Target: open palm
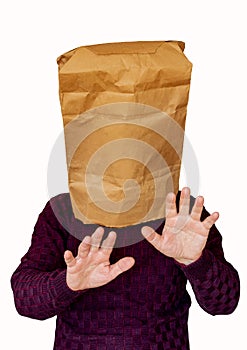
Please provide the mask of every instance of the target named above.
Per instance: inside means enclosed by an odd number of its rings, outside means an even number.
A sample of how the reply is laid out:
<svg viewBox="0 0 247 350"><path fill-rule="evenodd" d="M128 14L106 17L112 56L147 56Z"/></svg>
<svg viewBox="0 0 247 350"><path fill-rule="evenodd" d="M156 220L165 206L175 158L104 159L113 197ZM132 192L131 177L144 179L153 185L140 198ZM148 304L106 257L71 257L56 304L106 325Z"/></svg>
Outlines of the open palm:
<svg viewBox="0 0 247 350"><path fill-rule="evenodd" d="M200 221L204 199L201 195L197 197L190 214L189 212L190 204L190 189L186 186L181 192L179 207L179 213L177 213L176 202L176 197L174 193L168 193L166 200L166 218L165 225L163 229L162 235L157 234L151 227L146 226L142 228L142 232L145 238L158 250L165 255L173 258L181 263L188 264L198 259L200 256L206 244L210 228L215 223L219 216L219 212L215 212L209 216L204 221Z"/></svg>
<svg viewBox="0 0 247 350"><path fill-rule="evenodd" d="M99 226L91 236L86 236L78 247L78 253L76 257L73 256L72 252L68 250L64 253L64 257L67 267L66 281L69 288L75 291L78 290L82 290L99 287L108 283L114 279L120 274L128 270L133 266L135 261L132 257L125 257L121 259L114 264L110 265L110 257L116 238L116 234L113 230L108 234L107 238L100 244L105 230Z"/></svg>

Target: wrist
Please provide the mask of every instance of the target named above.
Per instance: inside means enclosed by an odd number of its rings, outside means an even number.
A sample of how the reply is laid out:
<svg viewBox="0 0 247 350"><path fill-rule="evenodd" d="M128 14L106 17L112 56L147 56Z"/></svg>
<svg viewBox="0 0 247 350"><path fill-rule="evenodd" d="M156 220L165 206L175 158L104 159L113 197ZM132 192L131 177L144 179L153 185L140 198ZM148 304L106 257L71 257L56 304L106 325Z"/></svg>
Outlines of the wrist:
<svg viewBox="0 0 247 350"><path fill-rule="evenodd" d="M78 284L78 281L76 281L76 284L73 277L72 281L67 273L66 278L66 282L67 286L70 290L75 292L84 291L88 289L87 287L81 284Z"/></svg>
<svg viewBox="0 0 247 350"><path fill-rule="evenodd" d="M80 291L75 291L70 288L69 287L66 281L66 270L61 270L57 275L52 281L52 286L51 290L54 291L55 295L57 299L56 300L63 303L66 302L68 302L81 295Z"/></svg>
<svg viewBox="0 0 247 350"><path fill-rule="evenodd" d="M178 258L174 258L179 264L187 266L195 262L200 258L201 254L199 256L194 258L194 259Z"/></svg>

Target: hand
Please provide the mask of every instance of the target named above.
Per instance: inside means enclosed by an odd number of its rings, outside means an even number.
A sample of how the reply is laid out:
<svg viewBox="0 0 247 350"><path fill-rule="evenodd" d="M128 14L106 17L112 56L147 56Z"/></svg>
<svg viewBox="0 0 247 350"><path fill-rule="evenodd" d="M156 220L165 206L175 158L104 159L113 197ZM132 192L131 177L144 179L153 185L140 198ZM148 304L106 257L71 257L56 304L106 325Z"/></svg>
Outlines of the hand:
<svg viewBox="0 0 247 350"><path fill-rule="evenodd" d="M162 235L157 234L151 227L146 226L142 228L142 233L147 240L158 250L165 255L174 259L179 262L187 265L197 260L201 255L207 241L209 230L219 217L219 213L215 212L209 216L204 221L200 221L200 217L202 212L204 200L203 196L198 196L196 199L192 209L191 214L189 214L190 202L190 188L184 187L181 192L179 207L179 213L177 213L176 204L176 196L173 192L167 194L166 201L166 218L165 225L163 229Z"/></svg>
<svg viewBox="0 0 247 350"><path fill-rule="evenodd" d="M75 291L98 287L106 284L117 277L118 275L131 268L135 262L132 257L126 257L121 259L113 265L110 265L109 258L113 248L116 238L116 232L111 231L100 247L100 244L105 230L99 226L91 236L86 236L78 247L78 254L74 259L72 252L68 250L64 253L64 257L67 267L66 281L69 288Z"/></svg>

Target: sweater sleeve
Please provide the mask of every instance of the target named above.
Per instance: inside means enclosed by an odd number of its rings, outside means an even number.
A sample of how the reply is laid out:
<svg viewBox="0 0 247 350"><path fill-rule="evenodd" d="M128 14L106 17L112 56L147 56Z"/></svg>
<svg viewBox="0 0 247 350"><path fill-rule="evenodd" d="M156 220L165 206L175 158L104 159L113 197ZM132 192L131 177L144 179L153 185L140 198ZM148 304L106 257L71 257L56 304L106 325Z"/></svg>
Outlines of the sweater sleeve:
<svg viewBox="0 0 247 350"><path fill-rule="evenodd" d="M43 320L51 317L63 311L84 292L80 291L73 291L67 286L66 279L66 265L64 261L63 255L66 248L66 234L68 234L59 223L55 216L51 207L50 202L48 202L43 210L40 214L34 228L31 245L27 253L22 257L21 262L11 278L11 286L13 291L16 308L19 314L32 318Z"/></svg>
<svg viewBox="0 0 247 350"><path fill-rule="evenodd" d="M213 225L210 230L208 240L200 258L196 261L188 265L180 265L180 267L191 284L193 290L197 301L202 308L208 313L212 315L229 314L233 312L237 306L240 295L240 283L238 273L234 267L225 259L222 244L222 237L215 225ZM202 221L211 214L203 207L201 218Z"/></svg>

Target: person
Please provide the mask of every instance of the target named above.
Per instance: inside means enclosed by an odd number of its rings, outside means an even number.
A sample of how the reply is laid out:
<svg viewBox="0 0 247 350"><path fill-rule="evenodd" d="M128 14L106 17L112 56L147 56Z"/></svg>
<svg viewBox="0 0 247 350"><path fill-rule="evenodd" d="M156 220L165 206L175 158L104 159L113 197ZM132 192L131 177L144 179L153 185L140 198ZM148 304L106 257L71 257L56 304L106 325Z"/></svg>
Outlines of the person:
<svg viewBox="0 0 247 350"><path fill-rule="evenodd" d="M75 219L72 213L69 193L62 193L50 199L39 216L34 228L31 246L12 276L11 281L16 308L20 315L43 320L57 315L54 349L59 350L100 349L98 350L141 349L189 350L188 317L191 300L186 288L187 280L191 283L197 301L203 310L212 315L227 315L234 311L239 301L240 287L238 272L225 258L222 246L222 237L215 225L219 215L218 211L211 214L204 208L204 196L192 197L189 187L185 187L176 194L171 192L166 197L166 217L162 225L155 231L147 225L142 228L143 239L134 244L122 247L114 247L117 234L113 230L103 240L104 228L99 226L93 234L85 233L82 241L69 233L59 221L52 208L56 207L68 224L73 226ZM82 225L82 230L86 230L86 225Z"/></svg>

